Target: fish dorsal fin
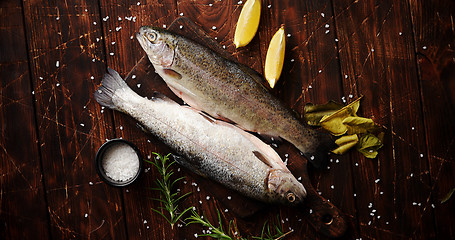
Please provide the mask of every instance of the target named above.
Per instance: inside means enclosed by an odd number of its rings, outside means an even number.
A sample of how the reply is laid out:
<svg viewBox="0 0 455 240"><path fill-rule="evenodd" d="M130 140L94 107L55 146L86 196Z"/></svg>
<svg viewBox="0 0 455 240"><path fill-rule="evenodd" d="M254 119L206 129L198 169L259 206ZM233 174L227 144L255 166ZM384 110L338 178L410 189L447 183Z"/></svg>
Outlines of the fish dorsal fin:
<svg viewBox="0 0 455 240"><path fill-rule="evenodd" d="M281 169L287 171L289 171L276 151L270 146L265 143L255 136L243 130L238 127L228 123L221 121L216 121L217 124L223 125L227 126L240 133L253 144L257 148L252 152L255 156L267 165L274 169Z"/></svg>
<svg viewBox="0 0 455 240"><path fill-rule="evenodd" d="M268 166L268 167L273 168L273 167L263 154L258 151L253 151L253 154L260 160Z"/></svg>
<svg viewBox="0 0 455 240"><path fill-rule="evenodd" d="M207 120L212 123L215 123L216 121L217 120L211 117L211 116L206 113L202 111L198 111L201 116L202 116Z"/></svg>

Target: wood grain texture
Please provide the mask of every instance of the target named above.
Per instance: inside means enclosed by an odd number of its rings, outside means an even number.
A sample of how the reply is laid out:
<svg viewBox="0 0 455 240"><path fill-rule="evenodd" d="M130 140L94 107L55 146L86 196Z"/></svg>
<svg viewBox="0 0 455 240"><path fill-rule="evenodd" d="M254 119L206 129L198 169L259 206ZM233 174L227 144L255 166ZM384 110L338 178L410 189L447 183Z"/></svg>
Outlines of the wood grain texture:
<svg viewBox="0 0 455 240"><path fill-rule="evenodd" d="M140 180L130 187L120 189L108 186L97 177L93 162L96 151L106 139L122 137L136 144L146 158L153 158L153 151L165 154L172 151L157 139L145 133L128 116L101 108L92 96L108 66L118 71L131 87L142 96L149 96L156 90L180 102L154 71L134 36L141 25L165 26L185 34L189 23L179 19L173 27L172 22L183 15L205 32L188 37L198 39L207 32L213 48L262 73L268 43L281 24L285 26L287 45L283 76L271 92L301 115L306 102L324 103L328 100L349 102L362 95L360 115L371 118L381 125L385 133L384 145L376 159L366 159L354 150L343 156L333 156L328 169L318 170L308 167L309 179L319 194L343 212L349 226L344 239L454 239L455 233L454 196L444 204L440 202L454 186L455 57L454 2L449 0L425 1L316 0L296 1L262 0L261 20L258 33L247 46L237 49L233 44L234 30L244 1L228 0L41 1L33 0L9 0L0 2L0 130L0 239L195 239L204 229L196 225L185 226L182 221L173 230L163 218L150 210L159 207L159 203L150 199L158 197L158 193L151 190L158 173L148 163ZM284 239L328 239L315 230L308 221L314 209L307 205L297 208L277 206L258 206L175 165L175 177L185 176L186 180L176 186L183 192L194 192L182 203L181 208L194 206L212 222L217 222L216 208L220 209L226 227L227 220L235 220L242 236L260 235L264 221L274 220L278 215L284 231L295 230ZM305 179L305 160L294 147L284 143L274 147L297 178Z"/></svg>
<svg viewBox="0 0 455 240"><path fill-rule="evenodd" d="M361 104L362 115L369 117L382 126L385 133L385 145L378 158L373 160L357 156L359 166L354 168L359 226L362 238L399 238L403 237L422 238L431 238L435 236L433 226L426 224L432 221L433 213L427 210L431 203L428 198L431 192L430 185L428 159L419 155L425 152L425 142L423 136L423 119L419 97L419 85L417 81L417 70L413 60L415 56L412 44L412 29L408 5L402 2L390 1L375 2L371 1L335 1L334 5L339 41L339 50L342 73L347 77L344 78L345 92L356 96L365 95Z"/></svg>
<svg viewBox="0 0 455 240"><path fill-rule="evenodd" d="M28 36L29 55L31 60L31 73L36 100L36 109L41 156L50 220L51 237L55 239L79 239L84 238L107 239L125 239L125 232L122 208L118 204L120 197L118 190L109 188L101 183L94 168L94 154L105 138L110 138L110 118L100 115L101 108L92 99L92 94L95 90L95 79L100 79L105 70L103 48L98 39L102 37L101 26L98 25L100 19L97 4L90 1L40 2L24 2L25 23Z"/></svg>
<svg viewBox="0 0 455 240"><path fill-rule="evenodd" d="M415 37L415 48L420 76L421 101L423 106L424 128L427 146L426 152L421 153L429 160L430 165L431 185L431 194L427 200L431 202L431 205L426 204L427 211L434 211L436 231L436 237L450 239L455 238L455 230L450 226L453 221L453 212L455 212L454 198L443 204L441 202L450 190L455 187L455 179L454 175L455 169L455 150L454 146L455 132L453 121L455 117L455 31L454 25L455 3L444 1L409 1Z"/></svg>
<svg viewBox="0 0 455 240"><path fill-rule="evenodd" d="M177 16L175 1L164 0L162 1L100 1L101 11L101 16L103 20L103 30L105 34L104 42L106 47L107 57L107 65L120 73L124 78L133 69L145 54L134 36L141 25L169 26ZM173 231L165 220L151 210L159 208L159 204L149 198L159 198L158 193L149 189L155 186L155 179L158 175L154 170L144 174L140 181L134 185L125 189L121 189L123 197L124 213L126 220L126 227L129 239L177 239L179 227ZM136 144L146 158L153 158L153 152L166 154L171 151L156 139L143 132L136 124L135 120L119 113L114 113L115 136L124 138ZM170 91L163 86L162 80L155 74L152 66L137 68L141 73L131 72L131 75L136 74L137 78L130 77L128 82L134 91L143 96L151 96L152 91L162 90L163 93L171 96ZM151 165L146 164L146 168L150 169ZM161 86L161 88L154 88L154 86Z"/></svg>
<svg viewBox="0 0 455 240"><path fill-rule="evenodd" d="M302 115L305 104L310 103L321 104L326 102L330 99L341 102L342 88L340 77L332 10L330 1L307 2L303 1L266 1L264 5L259 34L261 46L262 63L264 63L266 54L270 40L282 23L284 25L286 37L286 52L283 73L274 90L275 94L290 107ZM311 176L312 183L316 190L342 211L349 222L350 226L348 230L351 236L356 236L355 219L355 207L354 203L352 178L349 158L345 156L334 156L330 156L330 162L327 169L315 171L309 163L309 172ZM300 157L288 161L303 161ZM309 228L306 234L313 234Z"/></svg>
<svg viewBox="0 0 455 240"><path fill-rule="evenodd" d="M49 239L49 221L43 183L43 175L41 170L38 138L36 128L34 105L30 78L22 8L19 1L1 1L0 6L0 58L0 77L1 81L0 90L0 203L0 239L31 239L36 238ZM30 232L35 233L30 236Z"/></svg>

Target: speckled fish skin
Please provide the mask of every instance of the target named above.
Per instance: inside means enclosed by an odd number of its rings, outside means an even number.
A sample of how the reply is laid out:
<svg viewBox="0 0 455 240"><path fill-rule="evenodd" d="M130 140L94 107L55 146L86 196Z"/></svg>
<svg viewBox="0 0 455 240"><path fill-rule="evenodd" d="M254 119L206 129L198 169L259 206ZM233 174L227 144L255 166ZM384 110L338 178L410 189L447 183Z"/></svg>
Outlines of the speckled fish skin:
<svg viewBox="0 0 455 240"><path fill-rule="evenodd" d="M148 56L156 71L164 80L172 91L192 107L205 111L214 117L236 123L240 128L250 131L257 132L262 135L285 139L299 149L314 166L319 167L326 163L328 150L333 147L334 142L327 134L305 127L292 111L270 93L262 83L263 79L257 72L243 65L227 60L209 49L179 35L156 27L142 26L136 36L140 44Z"/></svg>
<svg viewBox="0 0 455 240"><path fill-rule="evenodd" d="M188 106L182 106L160 94L156 94L150 100L140 96L130 89L116 71L109 69L108 73L104 76L101 87L94 94L96 101L102 105L125 113L131 116L183 157L176 157L177 162L198 174L205 176L225 185L249 197L266 202L292 205L302 202L306 196L306 191L302 184L296 179L283 163L278 154L269 146L254 136L232 125L221 121L217 121Z"/></svg>

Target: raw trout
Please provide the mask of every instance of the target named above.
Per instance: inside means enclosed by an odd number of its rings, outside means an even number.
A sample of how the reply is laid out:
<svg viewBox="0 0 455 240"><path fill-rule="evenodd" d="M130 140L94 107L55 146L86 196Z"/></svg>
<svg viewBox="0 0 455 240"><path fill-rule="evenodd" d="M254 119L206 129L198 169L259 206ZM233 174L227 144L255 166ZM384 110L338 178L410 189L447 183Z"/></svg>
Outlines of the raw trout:
<svg viewBox="0 0 455 240"><path fill-rule="evenodd" d="M156 71L164 80L173 92L191 106L207 113L216 118L237 124L241 128L248 131L256 132L261 135L277 139L281 138L286 140L298 148L316 168L326 163L327 153L334 143L328 135L306 127L298 120L293 112L280 101L271 94L265 86L261 84L264 80L257 72L245 66L226 59L207 48L193 41L168 31L156 27L142 26L136 36L140 44L147 54Z"/></svg>
<svg viewBox="0 0 455 240"><path fill-rule="evenodd" d="M126 113L136 119L146 128L182 156L175 158L178 163L200 175L210 178L249 197L266 202L288 204L292 205L302 202L306 196L306 191L302 184L296 179L283 163L279 155L269 146L253 135L242 130L231 124L216 120L188 106L182 106L161 94L157 93L150 100L135 93L125 82L116 71L109 69L108 73L104 76L101 87L93 94L97 102L103 106Z"/></svg>

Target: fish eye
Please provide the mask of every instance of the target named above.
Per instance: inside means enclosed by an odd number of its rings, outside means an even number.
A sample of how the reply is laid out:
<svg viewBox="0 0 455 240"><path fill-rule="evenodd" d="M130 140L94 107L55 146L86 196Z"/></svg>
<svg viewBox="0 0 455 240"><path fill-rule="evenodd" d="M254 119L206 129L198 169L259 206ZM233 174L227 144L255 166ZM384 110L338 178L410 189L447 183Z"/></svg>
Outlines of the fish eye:
<svg viewBox="0 0 455 240"><path fill-rule="evenodd" d="M297 199L296 198L295 194L291 193L288 193L287 196L287 200L292 203L293 202Z"/></svg>
<svg viewBox="0 0 455 240"><path fill-rule="evenodd" d="M157 38L157 34L154 32L148 32L150 33L146 33L145 36L150 42L154 42Z"/></svg>

